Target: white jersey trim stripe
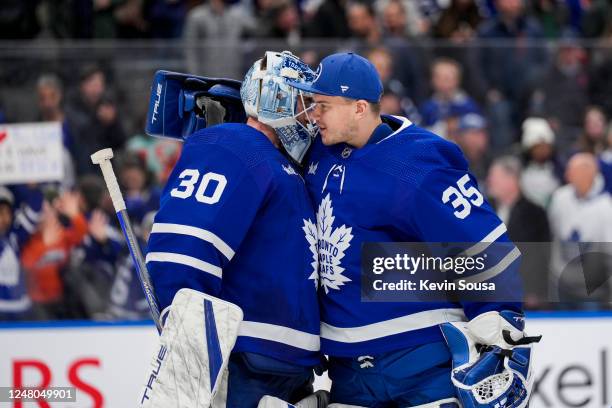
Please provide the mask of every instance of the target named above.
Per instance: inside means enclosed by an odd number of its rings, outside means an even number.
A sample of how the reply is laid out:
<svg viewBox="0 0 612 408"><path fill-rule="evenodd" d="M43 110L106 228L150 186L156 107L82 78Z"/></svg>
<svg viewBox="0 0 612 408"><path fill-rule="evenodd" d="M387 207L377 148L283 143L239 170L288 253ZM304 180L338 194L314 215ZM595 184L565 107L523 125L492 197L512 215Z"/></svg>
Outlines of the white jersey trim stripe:
<svg viewBox="0 0 612 408"><path fill-rule="evenodd" d="M463 321L467 320L462 308L446 308L442 309L428 310L392 319L358 327L336 327L321 321L321 337L325 339L345 343L355 343L368 341L407 332L426 328L447 322Z"/></svg>
<svg viewBox="0 0 612 408"><path fill-rule="evenodd" d="M31 301L27 296L23 296L23 297L17 300L6 300L0 299L0 311L5 312L21 312L27 310L31 305Z"/></svg>
<svg viewBox="0 0 612 408"><path fill-rule="evenodd" d="M36 228L24 214L23 212L19 212L16 217L16 219L18 222L28 233L33 234L36 230Z"/></svg>
<svg viewBox="0 0 612 408"><path fill-rule="evenodd" d="M487 249L488 247L505 233L507 232L506 224L501 223L494 229L478 243L471 247L466 250L463 254L464 256L471 257Z"/></svg>
<svg viewBox="0 0 612 408"><path fill-rule="evenodd" d="M506 225L502 222L486 236L482 240L471 247L462 252L458 257L473 257L478 254L484 251L494 242L505 233L507 232ZM446 272L450 271L451 269L442 268L441 271Z"/></svg>
<svg viewBox="0 0 612 408"><path fill-rule="evenodd" d="M504 234L507 230L506 226L503 222L499 225L493 230L485 237L480 241L482 242L491 243L495 241Z"/></svg>
<svg viewBox="0 0 612 408"><path fill-rule="evenodd" d="M393 115L394 118L399 120L402 121L402 125L396 131L384 138L377 142L375 143L378 144L398 134L402 131L408 127L412 125L412 122L406 118L399 116L397 116Z"/></svg>
<svg viewBox="0 0 612 408"><path fill-rule="evenodd" d="M149 252L146 257L146 263L155 262L170 262L185 265L205 272L220 278L222 277L222 269L214 265L196 258L186 255L167 252Z"/></svg>
<svg viewBox="0 0 612 408"><path fill-rule="evenodd" d="M24 208L24 212L27 217L34 223L37 223L40 219L41 215L40 213L35 211L29 206L25 206Z"/></svg>
<svg viewBox="0 0 612 408"><path fill-rule="evenodd" d="M245 337L252 337L282 343L294 347L310 351L320 351L320 340L319 336L287 327L266 323L250 321L243 321L240 326L238 335Z"/></svg>
<svg viewBox="0 0 612 408"><path fill-rule="evenodd" d="M498 275L508 268L515 260L519 258L521 254L518 248L514 246L514 249L507 254L501 261L494 266L483 272L467 277L455 280L455 282L462 280L466 282L473 282L471 283L482 282L488 280Z"/></svg>
<svg viewBox="0 0 612 408"><path fill-rule="evenodd" d="M215 234L207 230L192 226L170 223L154 223L151 233L168 233L186 235L195 237L210 243L229 260L233 258L235 251L219 237Z"/></svg>

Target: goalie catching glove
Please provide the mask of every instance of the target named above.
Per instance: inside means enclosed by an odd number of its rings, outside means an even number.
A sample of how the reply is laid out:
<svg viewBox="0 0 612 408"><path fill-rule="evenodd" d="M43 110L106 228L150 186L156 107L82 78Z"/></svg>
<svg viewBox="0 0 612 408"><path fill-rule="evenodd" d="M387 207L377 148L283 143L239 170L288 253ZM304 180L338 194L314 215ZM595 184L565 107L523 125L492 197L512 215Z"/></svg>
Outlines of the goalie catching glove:
<svg viewBox="0 0 612 408"><path fill-rule="evenodd" d="M478 316L469 322L449 323L442 324L441 328L452 355L453 367L451 378L461 402L464 408L522 408L528 405L532 384L531 356L533 344L540 341L541 336L527 337L524 332L524 315L510 311L491 311Z"/></svg>

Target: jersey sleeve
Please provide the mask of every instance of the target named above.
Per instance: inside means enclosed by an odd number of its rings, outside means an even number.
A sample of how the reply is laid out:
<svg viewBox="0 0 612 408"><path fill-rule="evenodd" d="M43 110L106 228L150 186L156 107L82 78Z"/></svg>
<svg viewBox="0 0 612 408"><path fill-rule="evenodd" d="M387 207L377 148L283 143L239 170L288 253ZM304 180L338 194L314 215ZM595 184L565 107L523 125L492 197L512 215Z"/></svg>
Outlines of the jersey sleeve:
<svg viewBox="0 0 612 408"><path fill-rule="evenodd" d="M13 223L9 235L11 244L16 252L19 252L29 239L37 230L42 210L43 199L43 195L40 189L36 188L31 188L24 185L16 185L11 187L11 190L15 196L16 200L16 204Z"/></svg>
<svg viewBox="0 0 612 408"><path fill-rule="evenodd" d="M494 297L499 297L500 301L495 301L491 295L483 295L481 302L478 295L461 301L466 315L470 319L482 313L493 310L521 310L522 289L519 271L521 253L509 239L505 225L497 216L478 189L476 180L466 169L443 167L429 172L424 178L417 189L412 192L410 202L409 218L421 241L435 243L445 242L456 244L463 254L474 258L484 256L484 260L480 269L460 275L468 282L479 282L494 283L496 288Z"/></svg>
<svg viewBox="0 0 612 408"><path fill-rule="evenodd" d="M231 261L249 229L258 211L265 199L269 176L248 166L245 161L223 147L213 144L200 145L186 144L179 160L168 180L162 195L159 209L149 238L146 261L160 306L163 310L169 305L178 290L185 287L216 295L220 292L224 267Z"/></svg>

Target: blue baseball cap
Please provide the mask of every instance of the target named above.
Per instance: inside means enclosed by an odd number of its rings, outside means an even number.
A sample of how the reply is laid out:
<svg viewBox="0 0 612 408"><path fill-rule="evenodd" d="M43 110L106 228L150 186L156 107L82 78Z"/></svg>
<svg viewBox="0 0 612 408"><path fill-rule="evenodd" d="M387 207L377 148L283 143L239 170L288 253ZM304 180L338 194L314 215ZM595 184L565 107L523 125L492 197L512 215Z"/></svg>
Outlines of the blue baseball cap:
<svg viewBox="0 0 612 408"><path fill-rule="evenodd" d="M377 71L372 63L363 57L353 53L337 53L328 56L323 59L319 65L314 81L311 83L291 84L296 88L300 89L307 92L329 96L339 96L356 100L361 99L375 103L379 102L383 91L383 86Z"/></svg>
<svg viewBox="0 0 612 408"><path fill-rule="evenodd" d="M486 120L484 117L477 113L468 113L460 117L458 129L461 131L478 130L485 129L487 125Z"/></svg>

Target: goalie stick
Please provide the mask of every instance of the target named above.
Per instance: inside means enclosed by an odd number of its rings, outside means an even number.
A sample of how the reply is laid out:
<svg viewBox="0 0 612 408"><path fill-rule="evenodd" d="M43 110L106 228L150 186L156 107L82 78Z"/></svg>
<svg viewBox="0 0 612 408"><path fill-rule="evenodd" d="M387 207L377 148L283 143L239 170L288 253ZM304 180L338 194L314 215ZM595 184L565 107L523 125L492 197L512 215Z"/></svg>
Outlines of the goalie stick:
<svg viewBox="0 0 612 408"><path fill-rule="evenodd" d="M134 233L129 219L124 200L117 181L112 165L113 152L111 148L107 148L98 151L91 155L92 162L100 166L109 193L124 236L127 242L128 248L131 255L153 319L159 333L161 333L160 312L158 304L145 262L139 245Z"/></svg>
<svg viewBox="0 0 612 408"><path fill-rule="evenodd" d="M229 357L235 343L243 316L241 309L235 305L194 290L185 288L179 290L172 303L172 312L165 323L163 334L160 319L160 309L140 247L131 226L124 201L111 162L113 155L112 149L108 148L94 153L91 157L93 163L100 166L125 238L133 260L154 321L160 336L160 349L154 355L152 364L153 368L144 387L139 406L149 408L183 407L196 408L225 408L227 392L227 368ZM193 371L202 374L193 377ZM180 350L190 350L189 355Z"/></svg>

